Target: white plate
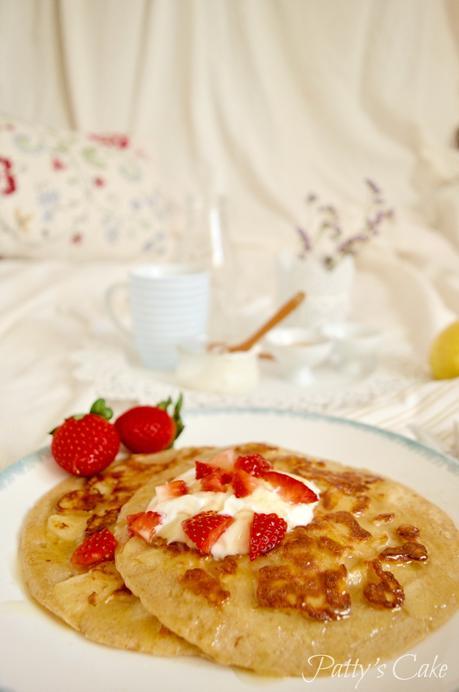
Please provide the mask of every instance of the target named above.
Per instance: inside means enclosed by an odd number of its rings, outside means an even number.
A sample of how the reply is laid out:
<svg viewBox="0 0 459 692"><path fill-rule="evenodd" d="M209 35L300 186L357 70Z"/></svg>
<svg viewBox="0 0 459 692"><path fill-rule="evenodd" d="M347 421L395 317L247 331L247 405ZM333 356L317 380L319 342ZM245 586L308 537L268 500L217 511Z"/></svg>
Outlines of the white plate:
<svg viewBox="0 0 459 692"><path fill-rule="evenodd" d="M400 659L389 662L379 671L374 668L361 678L357 666L338 670L339 676L317 680L312 684L301 679L264 679L200 660L184 659L163 659L104 647L87 641L46 613L25 595L17 570L17 541L21 523L26 512L40 496L65 476L50 460L48 450L27 457L0 474L0 501L2 521L0 554L0 692L76 692L98 690L113 692L202 692L213 689L223 692L237 692L265 687L273 692L292 692L313 688L325 692L403 690L421 692L453 692L459 686L459 659L457 652L459 621L458 615ZM195 444L229 444L251 440L270 442L386 474L420 492L446 511L459 524L458 489L459 465L457 461L403 437L348 420L317 415L249 409L187 413L187 427L179 443L184 446ZM439 678L440 664L447 664L446 676Z"/></svg>

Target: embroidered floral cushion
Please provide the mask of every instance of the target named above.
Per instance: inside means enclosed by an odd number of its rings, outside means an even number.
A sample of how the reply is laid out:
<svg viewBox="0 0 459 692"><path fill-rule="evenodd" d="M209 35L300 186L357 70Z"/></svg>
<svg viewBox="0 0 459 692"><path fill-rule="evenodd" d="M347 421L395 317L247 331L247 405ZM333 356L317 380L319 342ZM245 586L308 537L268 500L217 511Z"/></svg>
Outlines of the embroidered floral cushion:
<svg viewBox="0 0 459 692"><path fill-rule="evenodd" d="M152 170L152 164L144 153L134 148L127 136L85 134L30 125L0 116L0 256L7 257L75 258L88 259L132 258L159 259L168 254L176 216L174 205L160 191Z"/></svg>

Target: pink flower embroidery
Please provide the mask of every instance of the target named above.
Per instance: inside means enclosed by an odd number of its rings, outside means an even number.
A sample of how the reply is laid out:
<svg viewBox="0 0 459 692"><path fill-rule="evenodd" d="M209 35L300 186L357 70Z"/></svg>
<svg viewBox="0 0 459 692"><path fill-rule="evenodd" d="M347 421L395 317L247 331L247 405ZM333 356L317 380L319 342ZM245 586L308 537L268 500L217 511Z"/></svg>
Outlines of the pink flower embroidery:
<svg viewBox="0 0 459 692"><path fill-rule="evenodd" d="M11 160L0 156L0 195L6 195L13 194L16 190L17 186L16 184L16 180L12 172L12 164Z"/></svg>
<svg viewBox="0 0 459 692"><path fill-rule="evenodd" d="M90 134L89 137L91 140L96 141L102 144L120 149L124 149L129 147L130 143L128 135L116 134L107 135L97 134Z"/></svg>
<svg viewBox="0 0 459 692"><path fill-rule="evenodd" d="M97 187L101 187L105 186L105 181L104 179L100 177L96 177L95 179L94 177L94 185Z"/></svg>
<svg viewBox="0 0 459 692"><path fill-rule="evenodd" d="M52 166L55 171L58 171L66 169L66 166L60 159L56 157L57 158L52 159Z"/></svg>

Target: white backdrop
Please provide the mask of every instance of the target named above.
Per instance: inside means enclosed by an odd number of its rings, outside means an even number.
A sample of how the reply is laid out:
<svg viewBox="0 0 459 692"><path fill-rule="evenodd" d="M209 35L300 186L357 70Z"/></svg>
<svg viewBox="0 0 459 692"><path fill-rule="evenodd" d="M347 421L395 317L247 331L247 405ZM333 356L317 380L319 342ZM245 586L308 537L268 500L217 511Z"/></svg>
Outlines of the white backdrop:
<svg viewBox="0 0 459 692"><path fill-rule="evenodd" d="M243 259L244 270L259 292L273 292L271 262L275 253L296 239L292 228L301 218L305 194L313 189L342 207L359 208L365 197L363 177L375 178L398 211L398 224L381 242L361 258L356 298L357 316L385 324L401 325L422 358L437 330L459 313L459 151L452 146L459 121L459 0L128 0L0 0L0 111L35 122L94 131L127 131L150 149L160 178L178 195L201 189L227 193L231 207L231 230ZM0 399L0 418L6 462L44 440L43 432L63 416L87 403L89 393L78 389L70 375L66 354L87 336L87 326L101 312L103 285L125 273L126 266L112 266L101 280L101 265L84 268L11 263L0 261L0 374L3 395ZM12 417L20 421L21 411L31 412L28 434L11 426Z"/></svg>
<svg viewBox="0 0 459 692"><path fill-rule="evenodd" d="M319 190L345 204L360 204L364 195L362 177L375 177L393 202L421 214L434 226L441 216L435 206L438 195L459 176L459 154L452 151L453 133L459 125L459 1L453 0L113 0L0 0L0 110L45 124L70 126L91 131L128 131L147 144L155 158L159 173L179 190L208 187L225 191L233 202L233 225L242 242L286 243L290 226L301 216L302 200L309 189Z"/></svg>

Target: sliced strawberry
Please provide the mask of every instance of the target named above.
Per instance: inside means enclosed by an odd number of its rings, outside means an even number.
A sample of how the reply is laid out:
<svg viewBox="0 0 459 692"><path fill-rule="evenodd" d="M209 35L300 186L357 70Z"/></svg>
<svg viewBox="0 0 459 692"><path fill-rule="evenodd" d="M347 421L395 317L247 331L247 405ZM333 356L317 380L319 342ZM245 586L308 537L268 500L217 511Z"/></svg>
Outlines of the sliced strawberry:
<svg viewBox="0 0 459 692"><path fill-rule="evenodd" d="M195 476L197 480L199 480L210 474L214 471L214 467L207 463L199 461L195 461Z"/></svg>
<svg viewBox="0 0 459 692"><path fill-rule="evenodd" d="M233 449L227 449L220 452L216 455L207 461L208 464L215 467L219 467L226 470L232 470L234 466L235 458L235 453Z"/></svg>
<svg viewBox="0 0 459 692"><path fill-rule="evenodd" d="M203 462L199 461L195 461L195 475L196 479L201 480L201 487L203 491L226 492L228 484L231 483L233 475L232 471Z"/></svg>
<svg viewBox="0 0 459 692"><path fill-rule="evenodd" d="M234 491L235 496L239 498L244 497L251 494L254 490L258 484L258 482L256 478L245 471L241 469L236 469L233 476L232 484Z"/></svg>
<svg viewBox="0 0 459 692"><path fill-rule="evenodd" d="M227 485L231 483L233 478L233 472L231 471L220 470L220 478L222 482L222 483Z"/></svg>
<svg viewBox="0 0 459 692"><path fill-rule="evenodd" d="M156 526L161 522L161 516L158 512L150 511L128 515L126 518L128 526L128 532L130 536L136 535L144 539L148 543L151 541L155 533Z"/></svg>
<svg viewBox="0 0 459 692"><path fill-rule="evenodd" d="M287 530L287 524L285 520L274 513L267 514L261 513L254 513L254 515L250 531L249 544L249 558L252 560L273 550L283 539Z"/></svg>
<svg viewBox="0 0 459 692"><path fill-rule="evenodd" d="M199 552L203 554L209 554L213 545L229 526L233 523L234 519L230 516L217 513L213 511L202 512L182 522L182 526L185 533L195 544Z"/></svg>
<svg viewBox="0 0 459 692"><path fill-rule="evenodd" d="M226 487L222 482L219 474L212 473L201 479L201 490L209 492L226 492Z"/></svg>
<svg viewBox="0 0 459 692"><path fill-rule="evenodd" d="M300 481L285 474L273 471L268 471L262 473L262 478L278 490L282 498L293 503L310 503L315 502L318 500L317 496L310 488Z"/></svg>
<svg viewBox="0 0 459 692"><path fill-rule="evenodd" d="M113 559L117 542L111 531L107 527L93 533L80 544L72 554L71 561L75 565L88 567L93 566L101 562Z"/></svg>
<svg viewBox="0 0 459 692"><path fill-rule="evenodd" d="M188 494L188 489L187 485L185 481L180 479L170 481L168 484L167 484L172 497L177 497L183 495Z"/></svg>
<svg viewBox="0 0 459 692"><path fill-rule="evenodd" d="M185 481L179 479L170 481L162 485L156 486L156 496L159 502L161 502L188 494L188 488Z"/></svg>
<svg viewBox="0 0 459 692"><path fill-rule="evenodd" d="M202 490L206 491L217 492L226 492L228 488L228 485L231 480L232 476L224 472L220 469L214 469L214 471L201 479L201 486Z"/></svg>
<svg viewBox="0 0 459 692"><path fill-rule="evenodd" d="M264 457L258 454L239 456L235 463L235 469L240 469L256 477L261 477L264 472L272 469L272 465Z"/></svg>

